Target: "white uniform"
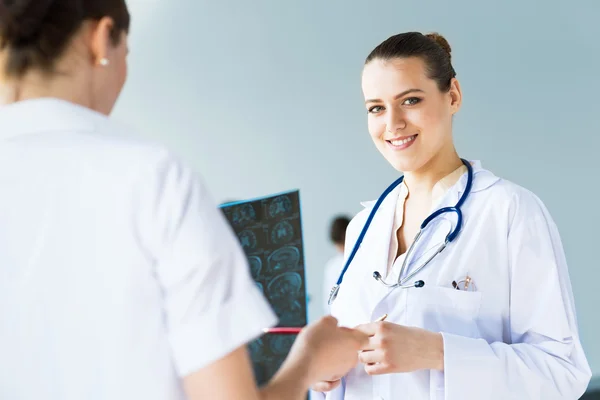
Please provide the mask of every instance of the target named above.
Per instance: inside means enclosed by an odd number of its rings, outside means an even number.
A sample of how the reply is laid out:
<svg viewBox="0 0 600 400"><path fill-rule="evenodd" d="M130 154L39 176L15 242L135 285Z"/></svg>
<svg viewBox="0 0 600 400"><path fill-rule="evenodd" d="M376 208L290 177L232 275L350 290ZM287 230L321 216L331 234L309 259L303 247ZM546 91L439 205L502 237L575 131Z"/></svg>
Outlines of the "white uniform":
<svg viewBox="0 0 600 400"><path fill-rule="evenodd" d="M477 162L474 166L473 188L463 207L463 227L459 237L410 281L425 280L424 288L388 289L372 278L373 271L380 271L385 277L396 202L403 187L397 187L382 203L344 279L331 310L343 325L351 327L371 321L387 313L387 321L442 333L444 344L444 372L426 370L409 373L368 376L360 364L344 378L342 386L327 394L327 399L441 400L578 399L585 390L592 375L580 342L573 298L565 257L557 229L546 208L536 196L519 186L496 177ZM444 214L429 225L409 262L410 268L416 268L424 251L442 242L456 219L453 214ZM347 232L346 258L352 249L374 203L370 204L352 220ZM465 173L442 197L432 210L455 205L463 192L468 178ZM476 291L455 290L451 284L468 276L472 278ZM401 264L401 256L385 280L395 283ZM325 398L325 394L313 393L313 399Z"/></svg>
<svg viewBox="0 0 600 400"><path fill-rule="evenodd" d="M198 176L160 147L125 139L126 131L103 116L82 107L50 98L20 102L0 108L0 399L82 400L107 399L184 400L179 378L209 364L261 334L261 330L276 323L275 315L250 278L246 258L233 234Z"/></svg>

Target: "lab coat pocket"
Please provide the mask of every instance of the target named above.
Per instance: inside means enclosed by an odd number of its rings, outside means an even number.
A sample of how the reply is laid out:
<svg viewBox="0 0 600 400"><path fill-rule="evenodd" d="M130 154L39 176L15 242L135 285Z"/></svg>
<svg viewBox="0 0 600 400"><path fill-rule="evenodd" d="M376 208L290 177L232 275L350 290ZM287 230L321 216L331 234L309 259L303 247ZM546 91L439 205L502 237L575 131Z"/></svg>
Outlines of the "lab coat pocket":
<svg viewBox="0 0 600 400"><path fill-rule="evenodd" d="M478 325L479 310L481 305L482 296L481 292L474 292L436 286L423 286L425 287L410 289L407 301L407 308L408 324L436 332L445 332L468 337L481 337Z"/></svg>

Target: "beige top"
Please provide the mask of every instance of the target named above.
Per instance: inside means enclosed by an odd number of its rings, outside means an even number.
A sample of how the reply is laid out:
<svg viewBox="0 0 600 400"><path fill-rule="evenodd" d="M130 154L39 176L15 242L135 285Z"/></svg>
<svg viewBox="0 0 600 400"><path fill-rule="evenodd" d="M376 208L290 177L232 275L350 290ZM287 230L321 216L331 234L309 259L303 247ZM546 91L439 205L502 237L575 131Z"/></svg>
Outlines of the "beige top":
<svg viewBox="0 0 600 400"><path fill-rule="evenodd" d="M388 260L388 271L390 271L395 261L398 247L397 233L403 223L404 204L409 192L408 188L404 182L402 182L396 206L394 223L392 231ZM467 170L466 165L461 165L461 166L437 182L432 189L432 204L434 205L438 203L447 192L459 179Z"/></svg>

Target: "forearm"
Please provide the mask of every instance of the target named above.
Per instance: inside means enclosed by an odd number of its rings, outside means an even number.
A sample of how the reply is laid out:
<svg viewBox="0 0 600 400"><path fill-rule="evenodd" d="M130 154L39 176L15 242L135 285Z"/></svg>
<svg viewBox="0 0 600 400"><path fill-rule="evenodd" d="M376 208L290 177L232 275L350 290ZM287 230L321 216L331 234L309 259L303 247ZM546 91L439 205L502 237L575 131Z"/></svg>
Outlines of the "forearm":
<svg viewBox="0 0 600 400"><path fill-rule="evenodd" d="M309 378L309 371L307 363L298 362L288 364L284 364L282 367L267 385L260 389L260 400L304 400L306 399L310 383Z"/></svg>

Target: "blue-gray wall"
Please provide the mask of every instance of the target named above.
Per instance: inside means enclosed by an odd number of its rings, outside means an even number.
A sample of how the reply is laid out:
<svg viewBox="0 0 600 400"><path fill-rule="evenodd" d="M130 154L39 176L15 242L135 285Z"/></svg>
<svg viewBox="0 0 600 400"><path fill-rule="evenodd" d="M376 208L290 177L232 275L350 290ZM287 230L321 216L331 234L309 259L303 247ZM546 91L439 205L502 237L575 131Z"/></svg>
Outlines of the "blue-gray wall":
<svg viewBox="0 0 600 400"><path fill-rule="evenodd" d="M600 375L600 315L598 309L600 218L599 190L600 106L600 3L596 0L555 1L511 0L492 2L477 0L384 1L178 0L129 0L133 15L129 81L114 116L138 127L142 135L169 145L203 173L216 199L247 198L294 188L301 188L311 319L321 314L321 267L333 252L325 236L330 218L339 212L357 213L360 201L374 198L397 175L378 154L368 137L360 87L360 73L363 59L374 46L392 34L406 30L438 31L447 37L453 48L453 60L464 91L464 106L455 121L457 146L462 156L482 160L485 167L534 191L547 204L561 231L570 267L582 338L594 373Z"/></svg>

